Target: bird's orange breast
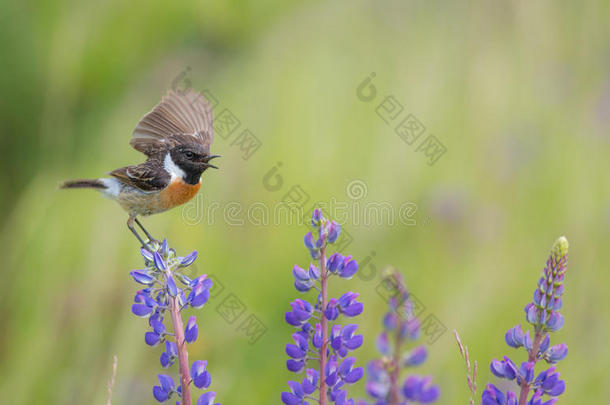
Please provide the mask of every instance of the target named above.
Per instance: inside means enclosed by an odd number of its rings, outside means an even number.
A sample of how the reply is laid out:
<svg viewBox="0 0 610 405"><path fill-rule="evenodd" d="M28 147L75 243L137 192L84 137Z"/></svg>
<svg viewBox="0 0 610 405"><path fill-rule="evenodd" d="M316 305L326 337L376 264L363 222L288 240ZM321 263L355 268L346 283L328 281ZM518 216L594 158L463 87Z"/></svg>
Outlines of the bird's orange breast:
<svg viewBox="0 0 610 405"><path fill-rule="evenodd" d="M174 179L161 193L161 204L164 210L186 203L196 195L201 186L201 182L194 185L187 184L181 179Z"/></svg>

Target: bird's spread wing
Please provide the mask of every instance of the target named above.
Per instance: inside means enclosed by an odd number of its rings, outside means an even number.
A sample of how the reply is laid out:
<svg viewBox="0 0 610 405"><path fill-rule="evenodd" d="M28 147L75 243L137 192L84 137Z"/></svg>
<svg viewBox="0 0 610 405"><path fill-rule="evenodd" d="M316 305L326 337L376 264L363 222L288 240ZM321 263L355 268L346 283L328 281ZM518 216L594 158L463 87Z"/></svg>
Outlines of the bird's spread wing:
<svg viewBox="0 0 610 405"><path fill-rule="evenodd" d="M161 166L150 161L139 165L120 168L108 173L123 183L144 191L157 191L166 187L171 180L170 176Z"/></svg>
<svg viewBox="0 0 610 405"><path fill-rule="evenodd" d="M180 137L191 136L193 140L201 144L208 149L213 140L213 113L210 105L203 95L189 88L183 91L170 91L163 97L161 102L156 106L140 120L135 129L130 143L132 147L148 156L152 156L177 145Z"/></svg>

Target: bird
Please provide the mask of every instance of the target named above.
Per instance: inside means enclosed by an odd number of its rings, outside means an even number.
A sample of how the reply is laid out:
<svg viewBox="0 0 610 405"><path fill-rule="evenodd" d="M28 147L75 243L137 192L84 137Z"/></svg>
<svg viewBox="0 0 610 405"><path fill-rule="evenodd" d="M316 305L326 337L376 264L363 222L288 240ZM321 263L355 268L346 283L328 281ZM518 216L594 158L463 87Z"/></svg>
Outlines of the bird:
<svg viewBox="0 0 610 405"><path fill-rule="evenodd" d="M66 180L59 187L63 189L78 189L82 188L98 190L104 196L116 201L128 214L127 226L144 247L155 240L138 219L138 216L147 216L163 212L187 202L193 198L201 188L203 173L210 168L219 169L209 161L221 156L211 154L210 149L213 139L213 109L203 95L190 88L183 90L170 90L154 108L140 119L133 132L130 145L135 149L148 157L144 163L119 168L107 173L110 177L91 179ZM148 239L146 243L135 229L134 223L140 227Z"/></svg>

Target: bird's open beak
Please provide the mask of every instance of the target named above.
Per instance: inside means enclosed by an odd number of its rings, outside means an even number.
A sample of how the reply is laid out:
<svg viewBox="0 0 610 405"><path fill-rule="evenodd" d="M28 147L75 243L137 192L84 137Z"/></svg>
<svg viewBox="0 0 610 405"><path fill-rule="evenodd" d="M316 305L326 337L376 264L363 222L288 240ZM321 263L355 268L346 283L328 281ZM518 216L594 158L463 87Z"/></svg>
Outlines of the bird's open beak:
<svg viewBox="0 0 610 405"><path fill-rule="evenodd" d="M218 169L218 167L214 165L209 163L209 161L216 158L221 157L221 155L209 155L204 158L204 162L206 166L206 168L213 168Z"/></svg>

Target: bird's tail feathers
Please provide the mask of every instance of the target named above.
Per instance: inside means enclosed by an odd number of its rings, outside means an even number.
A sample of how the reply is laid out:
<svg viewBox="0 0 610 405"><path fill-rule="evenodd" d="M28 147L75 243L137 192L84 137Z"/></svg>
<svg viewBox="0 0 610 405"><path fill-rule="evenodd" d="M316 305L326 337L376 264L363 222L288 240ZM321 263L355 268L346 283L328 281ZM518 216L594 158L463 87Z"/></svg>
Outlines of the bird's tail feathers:
<svg viewBox="0 0 610 405"><path fill-rule="evenodd" d="M103 183L100 179L79 179L75 180L70 180L63 182L60 186L61 189L74 188L85 188L102 189L106 189L107 185Z"/></svg>

